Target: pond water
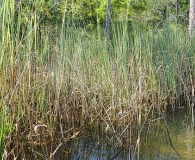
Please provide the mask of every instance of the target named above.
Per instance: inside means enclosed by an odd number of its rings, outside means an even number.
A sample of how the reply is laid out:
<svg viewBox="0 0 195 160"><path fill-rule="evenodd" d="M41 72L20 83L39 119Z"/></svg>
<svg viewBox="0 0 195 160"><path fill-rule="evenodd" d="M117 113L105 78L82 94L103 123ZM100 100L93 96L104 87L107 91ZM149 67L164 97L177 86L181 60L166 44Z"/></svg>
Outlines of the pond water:
<svg viewBox="0 0 195 160"><path fill-rule="evenodd" d="M140 150L140 160L171 160L178 159L195 160L195 140L194 127L191 126L191 117L189 114L182 111L174 114L172 113L165 115L165 118L161 117L154 119L149 119L144 125L141 131ZM59 160L65 159L72 160L110 160L114 159L119 160L129 160L127 159L136 160L137 158L137 152L135 144L128 147L118 147L118 140L113 140L103 132L103 134L97 136L96 132L91 132L74 140L62 147L58 153L56 154L54 159Z"/></svg>

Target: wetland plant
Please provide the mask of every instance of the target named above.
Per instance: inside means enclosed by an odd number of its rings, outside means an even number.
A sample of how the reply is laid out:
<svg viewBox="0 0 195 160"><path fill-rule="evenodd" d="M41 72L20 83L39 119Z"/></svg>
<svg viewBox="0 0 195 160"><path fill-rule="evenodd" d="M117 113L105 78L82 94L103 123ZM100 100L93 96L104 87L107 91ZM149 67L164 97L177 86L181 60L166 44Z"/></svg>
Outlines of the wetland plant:
<svg viewBox="0 0 195 160"><path fill-rule="evenodd" d="M0 58L0 128L0 145L1 155L10 159L21 157L26 157L30 154L36 157L52 158L63 143L76 138L85 128L101 126L103 131L113 135L111 139L116 140L118 146L135 145L135 152L139 153L139 145L142 125L147 121L148 116L152 115L155 116L156 111L161 114L168 109L186 106L193 118L195 78L195 39L188 37L188 32L183 29L171 29L168 25L162 29L154 31L133 25L130 28L127 22L112 24L110 41L106 41L103 30L99 24L96 30L90 32L74 24L64 15L63 19L61 24L48 25L44 23L36 13L36 7L29 11L29 14L25 15L20 14L23 6L18 5L14 5L14 1L9 0L1 2L0 13L0 47L1 51ZM24 18L29 19L24 24ZM130 133L137 131L134 136Z"/></svg>

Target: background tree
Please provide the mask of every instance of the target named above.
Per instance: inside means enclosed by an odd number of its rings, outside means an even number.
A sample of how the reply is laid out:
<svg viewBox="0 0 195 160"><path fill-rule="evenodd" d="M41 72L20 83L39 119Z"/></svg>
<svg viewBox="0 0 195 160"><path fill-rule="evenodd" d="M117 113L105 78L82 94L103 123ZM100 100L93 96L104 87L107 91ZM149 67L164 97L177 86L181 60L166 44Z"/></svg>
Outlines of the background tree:
<svg viewBox="0 0 195 160"><path fill-rule="evenodd" d="M110 0L107 0L107 4L106 15L106 37L108 41L109 39L110 34L109 36L110 27L110 16L111 18L110 7L111 7L110 4Z"/></svg>
<svg viewBox="0 0 195 160"><path fill-rule="evenodd" d="M190 35L192 35L194 31L195 27L195 0L190 0L190 4L189 19L189 31Z"/></svg>
<svg viewBox="0 0 195 160"><path fill-rule="evenodd" d="M28 23L28 17L36 12L37 19L41 20L41 23L51 25L57 24L59 25L62 21L65 12L66 20L72 21L75 24L79 24L79 26L85 26L86 29L95 29L97 22L104 27L105 26L105 22L107 10L107 1L110 1L110 13L112 16L112 22L126 21L127 20L132 23L133 23L154 28L160 28L165 21L170 24L174 27L176 26L187 27L189 23L189 0L119 0L70 0L42 0L40 1L25 0L21 1L16 1L16 14L19 7L22 17L23 24ZM190 23L189 28L192 28L193 24L191 20ZM191 0L191 4L195 1ZM190 13L194 13L193 9ZM66 11L63 9L66 8Z"/></svg>

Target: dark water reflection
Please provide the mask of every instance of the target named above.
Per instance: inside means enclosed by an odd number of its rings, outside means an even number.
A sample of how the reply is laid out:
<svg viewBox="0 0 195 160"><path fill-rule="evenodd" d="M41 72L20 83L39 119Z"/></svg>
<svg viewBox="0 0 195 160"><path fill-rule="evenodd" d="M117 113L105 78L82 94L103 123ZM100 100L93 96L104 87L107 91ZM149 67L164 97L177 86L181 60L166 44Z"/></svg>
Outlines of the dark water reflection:
<svg viewBox="0 0 195 160"><path fill-rule="evenodd" d="M177 112L177 114L172 114L166 115L166 122L163 118L155 119L151 119L146 122L143 128L141 133L140 152L140 159L147 160L166 160L170 159L171 160L178 159L195 160L195 146L194 127L191 126L191 116L184 112ZM89 136L85 136L73 141L68 145L62 147L60 152L56 155L55 159L85 160L103 160L112 159L121 160L136 159L137 154L133 152L130 153L129 147L123 148L116 145L117 141L112 142L107 138L105 134L101 135L98 141L97 136L94 132Z"/></svg>
<svg viewBox="0 0 195 160"><path fill-rule="evenodd" d="M90 140L81 140L74 144L75 149L72 153L72 157L71 155L70 159L75 160L89 160L94 159L98 160L98 159L102 160L113 159L124 159L126 155L124 151L120 150L117 151L117 149L113 149L112 146L106 145L107 144L100 145L95 142L96 141ZM117 158L114 158L115 154L116 155L119 155L115 157ZM119 153L121 154L118 154Z"/></svg>

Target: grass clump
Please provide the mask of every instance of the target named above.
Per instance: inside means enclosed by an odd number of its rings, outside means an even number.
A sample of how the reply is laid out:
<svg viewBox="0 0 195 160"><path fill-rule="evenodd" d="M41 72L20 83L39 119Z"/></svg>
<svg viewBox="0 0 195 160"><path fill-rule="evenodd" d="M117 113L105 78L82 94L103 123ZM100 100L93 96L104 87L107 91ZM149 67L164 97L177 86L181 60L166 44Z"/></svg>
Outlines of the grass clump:
<svg viewBox="0 0 195 160"><path fill-rule="evenodd" d="M9 0L2 3L0 13L1 31L0 44L1 51L0 62L0 78L1 102L0 100L1 127L0 148L8 153L8 158L27 156L28 153L47 158L53 156L60 145L56 139L63 141L67 141L79 133L78 128L85 125L99 122L108 131L112 132L117 141L122 144L121 137L128 137L131 130L138 130L137 139L140 139L140 131L142 123L153 110L165 110L169 105L177 107L184 105L193 113L194 101L195 70L194 39L189 37L187 31L180 29L171 30L168 26L161 30L152 31L139 27L129 27L127 23L121 23L113 24L111 32L111 37L109 41L105 41L104 32L99 25L95 31L90 33L82 28L76 27L71 23L65 22L60 25L47 26L40 23L41 21L36 14L36 8L29 13L27 23L22 23L20 12L15 15L15 11L20 9L20 6L16 9L13 1ZM10 141L5 137L9 135L11 137ZM116 124L119 129L117 131Z"/></svg>

